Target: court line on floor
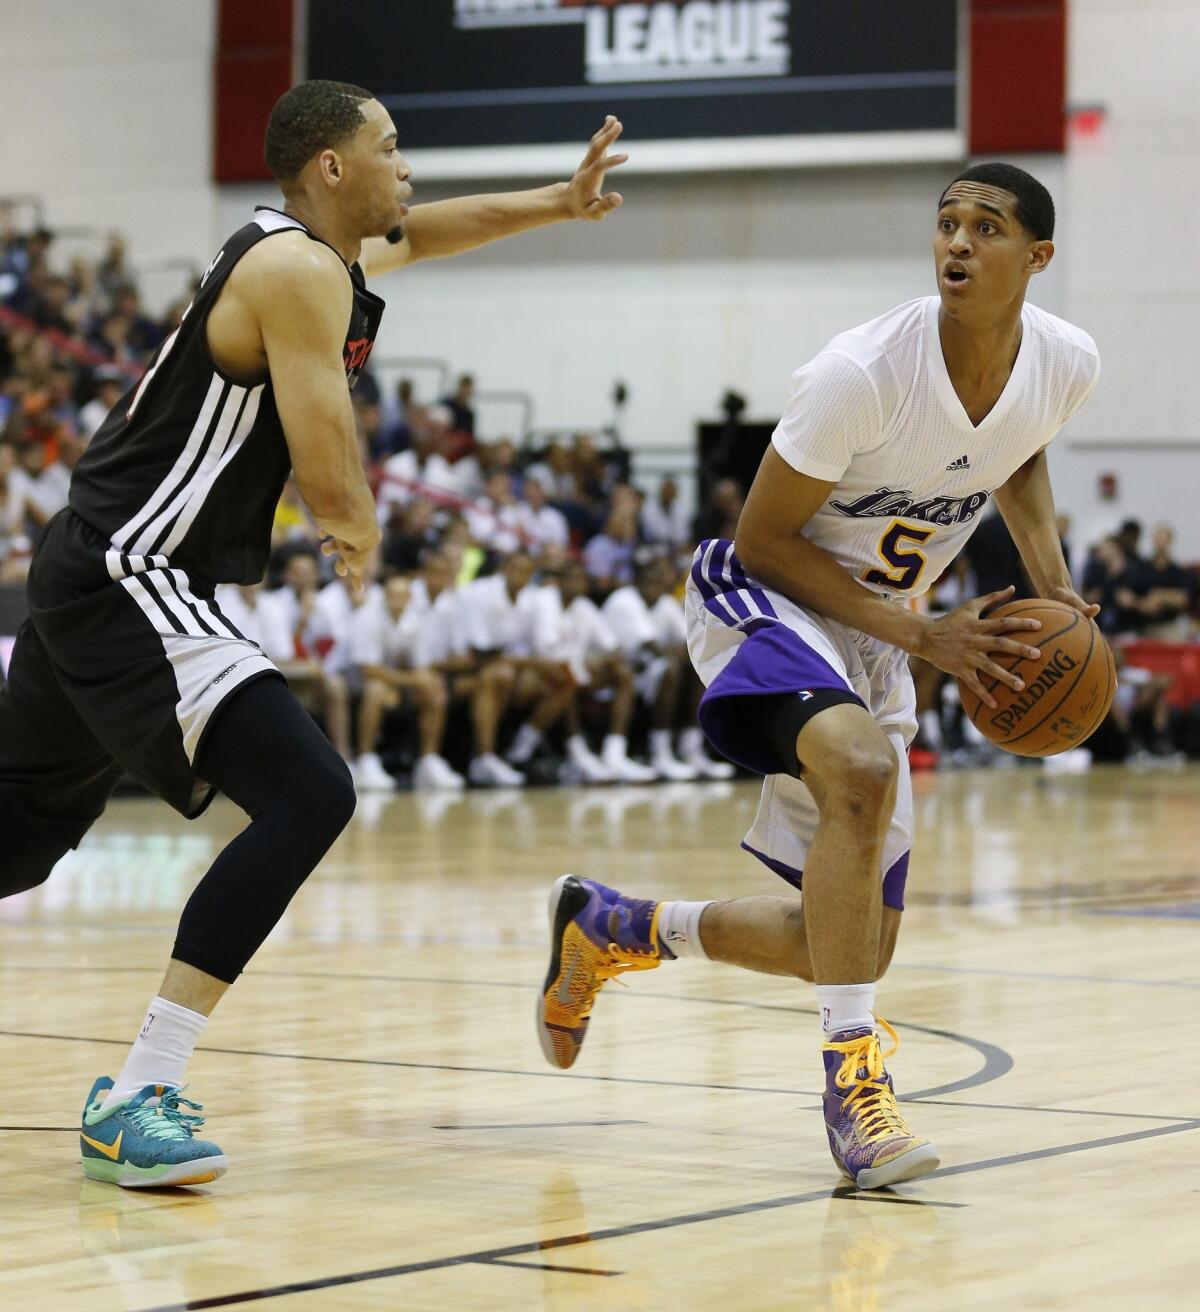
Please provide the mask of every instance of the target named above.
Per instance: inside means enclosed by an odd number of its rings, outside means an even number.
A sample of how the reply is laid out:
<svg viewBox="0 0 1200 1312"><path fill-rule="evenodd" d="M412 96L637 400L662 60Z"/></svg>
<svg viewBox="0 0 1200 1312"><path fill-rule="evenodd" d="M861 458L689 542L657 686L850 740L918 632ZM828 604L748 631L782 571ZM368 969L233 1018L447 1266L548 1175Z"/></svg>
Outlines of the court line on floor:
<svg viewBox="0 0 1200 1312"><path fill-rule="evenodd" d="M732 1085L693 1081L677 1081L638 1077L605 1076L555 1070L529 1070L380 1059L312 1055L202 1046L195 1051L276 1059L426 1070L443 1070L464 1073L496 1074L532 1078L566 1079L580 1081L778 1094L790 1096L821 1097L821 1091L757 1086ZM971 1075L957 1081L902 1095L900 1101L909 1101L977 1087L994 1082L1012 1069L1014 1062L1010 1054L996 1045L946 1030L897 1021L901 1029L910 1029L963 1044L982 1054L984 1058L983 1066ZM804 1015L817 1015L812 1009L644 992L640 996L719 1006L732 1006ZM33 1039L124 1044L124 1040L90 1038L77 1035L63 1035L3 1030L0 1035Z"/></svg>
<svg viewBox="0 0 1200 1312"><path fill-rule="evenodd" d="M471 1264L491 1263L562 1248L673 1229L713 1221L735 1218L830 1199L832 1190L824 1189L602 1229L568 1237L510 1245L505 1247L325 1277L146 1308L140 1312L195 1312L357 1284ZM1200 1129L1200 1118L1183 1124L1155 1128L965 1163L939 1170L926 1179L930 1181L1110 1147Z"/></svg>
<svg viewBox="0 0 1200 1312"><path fill-rule="evenodd" d="M195 1051L219 1055L251 1056L269 1059L318 1062L474 1074L488 1074L660 1087L771 1094L791 1097L821 1099L823 1090L798 1089L665 1080L646 1077L603 1076L551 1070L527 1070L410 1062L396 1060L313 1055L211 1047L203 1046ZM1195 1118L1187 1117L1041 1106L943 1101L918 1094L898 1095L899 1101L970 1109L974 1108L1091 1116L1114 1119L1148 1119L1156 1121L1190 1122ZM27 1038L48 1041L89 1043L113 1046L126 1046L126 1040L83 1036L0 1030L0 1037ZM820 1110L819 1103L805 1110Z"/></svg>
<svg viewBox="0 0 1200 1312"><path fill-rule="evenodd" d="M948 966L924 963L892 963L889 971L916 971L1062 982L1074 982L1192 990L1200 989L1200 981L1176 980L1152 980L1139 978L982 968Z"/></svg>
<svg viewBox="0 0 1200 1312"><path fill-rule="evenodd" d="M546 1263L526 1262L497 1258L493 1258L485 1262L481 1261L480 1265L511 1267L525 1270L546 1271L605 1277L614 1277L624 1275L622 1271L570 1266Z"/></svg>

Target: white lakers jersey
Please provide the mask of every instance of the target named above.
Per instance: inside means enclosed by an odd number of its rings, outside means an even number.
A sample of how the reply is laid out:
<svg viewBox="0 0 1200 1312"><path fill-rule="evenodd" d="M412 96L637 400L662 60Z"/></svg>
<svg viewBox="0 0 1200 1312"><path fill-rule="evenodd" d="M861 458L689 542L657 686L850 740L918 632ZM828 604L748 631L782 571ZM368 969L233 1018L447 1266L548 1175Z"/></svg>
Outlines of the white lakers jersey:
<svg viewBox="0 0 1200 1312"><path fill-rule="evenodd" d="M905 303L883 316L838 336L808 364L793 374L791 401L772 438L776 451L797 471L838 485L803 531L867 586L895 599L919 595L932 585L964 546L990 497L1027 460L1046 445L1091 395L1100 374L1097 346L1087 333L1029 304L1022 309L1023 336L1011 377L992 411L976 428L954 392L941 349L937 296Z"/></svg>

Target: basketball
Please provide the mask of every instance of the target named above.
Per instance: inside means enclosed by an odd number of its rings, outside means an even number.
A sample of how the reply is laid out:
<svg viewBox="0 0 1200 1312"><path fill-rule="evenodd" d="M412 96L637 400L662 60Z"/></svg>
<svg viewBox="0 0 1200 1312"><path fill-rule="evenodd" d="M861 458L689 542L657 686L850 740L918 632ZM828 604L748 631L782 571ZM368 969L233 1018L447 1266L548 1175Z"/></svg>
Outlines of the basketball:
<svg viewBox="0 0 1200 1312"><path fill-rule="evenodd" d="M1036 598L1008 603L988 613L987 618L1021 617L1040 620L1042 629L1021 634L1022 640L1040 649L1041 657L1035 661L1010 654L995 655L996 662L1021 676L1026 686L1018 692L991 678L981 677L982 684L999 705L992 710L959 679L960 696L969 719L988 740L1014 754L1030 757L1053 756L1082 745L1104 720L1116 689L1115 659L1095 623L1065 603Z"/></svg>

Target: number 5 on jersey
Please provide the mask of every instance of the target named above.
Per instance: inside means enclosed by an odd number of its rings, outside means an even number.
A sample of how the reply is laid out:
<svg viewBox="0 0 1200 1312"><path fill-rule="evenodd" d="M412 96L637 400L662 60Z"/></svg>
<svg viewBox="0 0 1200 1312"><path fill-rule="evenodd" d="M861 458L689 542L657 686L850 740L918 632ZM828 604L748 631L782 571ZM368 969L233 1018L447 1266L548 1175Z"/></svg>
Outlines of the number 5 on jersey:
<svg viewBox="0 0 1200 1312"><path fill-rule="evenodd" d="M918 548L934 535L935 528L915 525L894 519L883 535L876 549L879 556L890 568L886 570L872 568L865 571L862 577L865 582L907 592L916 586L928 562L928 557Z"/></svg>

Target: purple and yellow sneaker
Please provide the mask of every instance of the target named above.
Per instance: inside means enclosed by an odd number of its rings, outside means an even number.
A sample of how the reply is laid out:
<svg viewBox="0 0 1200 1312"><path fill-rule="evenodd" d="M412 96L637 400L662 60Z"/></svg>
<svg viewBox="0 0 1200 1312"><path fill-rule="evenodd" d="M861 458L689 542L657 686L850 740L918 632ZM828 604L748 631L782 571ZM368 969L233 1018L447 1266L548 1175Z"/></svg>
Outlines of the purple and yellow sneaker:
<svg viewBox="0 0 1200 1312"><path fill-rule="evenodd" d="M657 938L658 902L627 897L598 882L566 874L554 883L549 900L551 959L535 1015L542 1050L551 1064L564 1070L572 1066L581 1050L597 994L605 982L626 971L651 969L674 956Z"/></svg>
<svg viewBox="0 0 1200 1312"><path fill-rule="evenodd" d="M875 1017L894 1044L885 1054L873 1029L864 1028L834 1034L822 1047L826 1076L826 1090L823 1098L824 1116L831 1153L839 1169L861 1189L874 1189L924 1176L937 1168L941 1161L935 1145L913 1135L899 1111L892 1083L883 1062L898 1049L897 1034L882 1018Z"/></svg>

